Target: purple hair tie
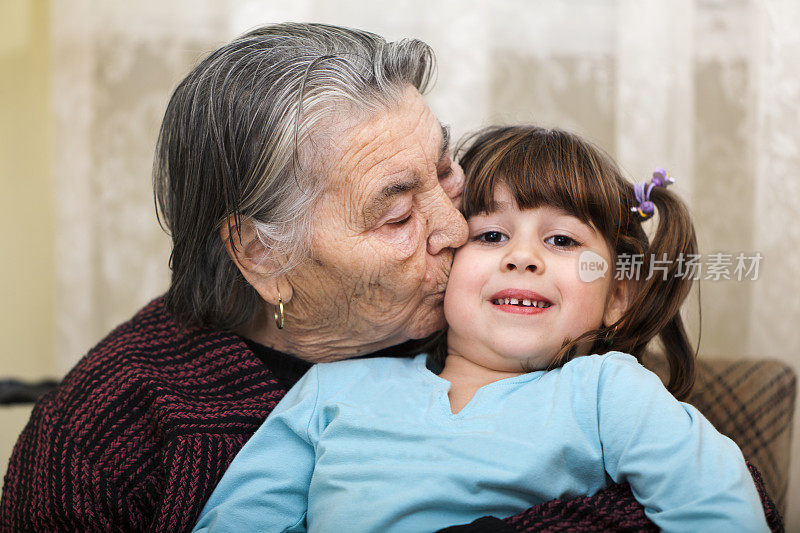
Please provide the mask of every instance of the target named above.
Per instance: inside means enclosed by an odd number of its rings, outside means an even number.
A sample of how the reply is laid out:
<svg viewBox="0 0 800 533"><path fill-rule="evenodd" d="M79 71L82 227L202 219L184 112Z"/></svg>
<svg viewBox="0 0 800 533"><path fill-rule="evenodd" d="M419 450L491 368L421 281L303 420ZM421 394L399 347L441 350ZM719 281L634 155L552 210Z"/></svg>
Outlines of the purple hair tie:
<svg viewBox="0 0 800 533"><path fill-rule="evenodd" d="M650 201L650 193L654 187L662 187L666 188L669 185L674 183L674 178L670 177L663 168L659 167L655 171L650 182L641 182L634 185L635 196L638 203L637 207L631 207L631 212L638 213L643 221L652 217L655 211L655 207L654 203Z"/></svg>

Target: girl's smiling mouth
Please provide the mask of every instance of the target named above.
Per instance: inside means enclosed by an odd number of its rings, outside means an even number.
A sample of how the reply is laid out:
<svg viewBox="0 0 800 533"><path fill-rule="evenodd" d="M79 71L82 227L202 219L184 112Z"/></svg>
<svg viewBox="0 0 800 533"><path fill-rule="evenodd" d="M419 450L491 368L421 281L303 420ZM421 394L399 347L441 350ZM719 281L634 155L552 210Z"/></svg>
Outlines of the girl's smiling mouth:
<svg viewBox="0 0 800 533"><path fill-rule="evenodd" d="M489 298L490 303L502 311L519 314L537 314L542 312L549 308L553 305L550 300L532 291L519 289L505 289L496 293Z"/></svg>

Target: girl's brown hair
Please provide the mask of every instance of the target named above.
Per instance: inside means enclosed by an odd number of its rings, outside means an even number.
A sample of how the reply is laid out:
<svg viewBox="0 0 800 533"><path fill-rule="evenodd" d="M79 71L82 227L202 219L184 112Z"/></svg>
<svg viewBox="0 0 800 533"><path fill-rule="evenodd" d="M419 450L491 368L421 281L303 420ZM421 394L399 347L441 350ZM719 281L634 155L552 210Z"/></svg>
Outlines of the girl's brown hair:
<svg viewBox="0 0 800 533"><path fill-rule="evenodd" d="M660 336L671 371L667 388L679 399L686 397L693 386L696 355L687 336L679 311L690 290L692 281L680 271L682 259L697 253L695 231L687 207L676 195L662 187L653 188L649 198L655 205L658 224L652 239L648 239L639 215L630 210L637 205L633 185L626 180L613 160L601 149L569 132L532 126L489 127L474 134L460 144L459 161L466 175L462 210L465 218L494 210L494 193L498 184L503 183L509 188L520 209L550 206L562 209L595 228L605 239L613 253L612 260L617 265L617 258L641 258L640 272L629 280L629 306L617 322L586 333L575 339L567 339L549 368L561 366L575 356L578 344L592 341L591 353L603 354L611 350L626 352L641 360L648 343L656 336ZM443 345L437 347L439 363L443 363ZM650 271L654 259L659 268Z"/></svg>

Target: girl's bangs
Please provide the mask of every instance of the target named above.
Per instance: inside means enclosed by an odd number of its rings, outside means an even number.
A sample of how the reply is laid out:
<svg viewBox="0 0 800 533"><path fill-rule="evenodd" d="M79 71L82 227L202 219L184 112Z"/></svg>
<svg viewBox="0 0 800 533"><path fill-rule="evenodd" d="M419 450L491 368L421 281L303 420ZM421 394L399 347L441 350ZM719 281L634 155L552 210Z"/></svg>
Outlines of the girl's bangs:
<svg viewBox="0 0 800 533"><path fill-rule="evenodd" d="M495 211L494 191L501 183L508 188L520 209L529 209L545 206L558 208L595 227L606 236L609 229L618 227L622 213L620 207L625 201L623 189L616 186L618 173L614 164L602 153L566 132L536 128L522 130L515 128L512 135L507 135L501 130L478 137L462 158L462 165L467 176L463 209L465 217Z"/></svg>

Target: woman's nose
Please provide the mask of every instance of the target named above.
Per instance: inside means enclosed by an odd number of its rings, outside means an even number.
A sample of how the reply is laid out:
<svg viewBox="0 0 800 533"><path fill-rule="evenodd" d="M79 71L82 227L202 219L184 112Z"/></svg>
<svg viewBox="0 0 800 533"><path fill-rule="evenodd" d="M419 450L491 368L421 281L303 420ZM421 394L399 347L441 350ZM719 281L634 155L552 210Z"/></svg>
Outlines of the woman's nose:
<svg viewBox="0 0 800 533"><path fill-rule="evenodd" d="M512 244L508 247L508 252L503 258L501 265L501 269L506 272L518 271L523 272L527 271L532 273L537 272L542 273L544 265L542 259L533 246L526 243Z"/></svg>
<svg viewBox="0 0 800 533"><path fill-rule="evenodd" d="M437 255L443 250L449 248L458 248L466 242L468 234L468 228L465 219L455 207L450 199L443 189L439 187L429 220L430 228L427 244L427 250L430 255Z"/></svg>

